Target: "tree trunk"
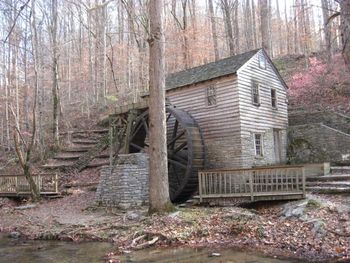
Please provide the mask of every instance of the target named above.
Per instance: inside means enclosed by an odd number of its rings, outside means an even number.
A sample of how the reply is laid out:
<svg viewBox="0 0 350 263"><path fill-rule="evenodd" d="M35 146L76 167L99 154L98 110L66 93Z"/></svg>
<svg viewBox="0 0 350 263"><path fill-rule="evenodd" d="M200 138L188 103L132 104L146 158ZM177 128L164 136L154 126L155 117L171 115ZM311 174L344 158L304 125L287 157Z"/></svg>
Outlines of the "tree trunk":
<svg viewBox="0 0 350 263"><path fill-rule="evenodd" d="M58 15L57 6L57 0L51 0L51 19L52 19L51 23L52 45L52 87L53 109L53 135L55 147L59 147L59 98L58 89L59 91L58 84L58 56L57 33L57 19Z"/></svg>
<svg viewBox="0 0 350 263"><path fill-rule="evenodd" d="M214 53L215 61L219 60L218 42L217 35L216 23L215 20L214 15L213 0L209 0L209 13L211 24L212 33L213 43Z"/></svg>
<svg viewBox="0 0 350 263"><path fill-rule="evenodd" d="M342 40L342 54L344 58L345 62L349 69L350 71L350 2L347 0L338 0L341 9L340 13L341 19L341 24L340 28Z"/></svg>
<svg viewBox="0 0 350 263"><path fill-rule="evenodd" d="M163 16L163 0L150 0L148 8L150 28L150 35L148 40L149 44L149 94L149 138L150 144L149 153L150 159L149 196L149 213L162 212L166 212L173 209L169 195L168 173L167 156L166 133L165 93L164 53Z"/></svg>
<svg viewBox="0 0 350 263"><path fill-rule="evenodd" d="M323 17L325 42L324 47L325 53L326 51L328 61L330 60L332 56L331 39L331 31L330 27L327 22L330 15L329 8L329 4L328 0L322 0L322 11Z"/></svg>
<svg viewBox="0 0 350 263"><path fill-rule="evenodd" d="M283 52L283 45L285 42L283 41L282 32L282 22L280 13L279 2L281 1L276 0L276 10L277 14L278 30L278 40L277 38L279 50L278 51L278 52L280 56Z"/></svg>
<svg viewBox="0 0 350 263"><path fill-rule="evenodd" d="M267 0L259 0L260 2L260 10L261 28L261 44L262 48L264 48L267 53L270 54L271 49L270 51L269 41L270 43L269 34L268 15L268 4Z"/></svg>
<svg viewBox="0 0 350 263"><path fill-rule="evenodd" d="M221 4L222 10L224 14L224 20L227 37L229 49L229 53L231 56L235 54L234 41L232 24L231 11L232 11L229 4L228 0L221 0Z"/></svg>

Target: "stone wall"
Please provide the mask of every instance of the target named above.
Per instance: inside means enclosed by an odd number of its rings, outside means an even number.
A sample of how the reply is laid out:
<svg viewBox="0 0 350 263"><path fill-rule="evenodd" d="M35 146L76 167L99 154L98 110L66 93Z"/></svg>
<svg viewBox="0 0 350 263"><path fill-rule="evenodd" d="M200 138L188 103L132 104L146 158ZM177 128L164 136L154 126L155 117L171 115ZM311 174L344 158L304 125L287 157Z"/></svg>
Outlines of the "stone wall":
<svg viewBox="0 0 350 263"><path fill-rule="evenodd" d="M318 124L314 124L291 126L289 128L288 137L289 141L288 154L289 161L293 164L306 163L319 163L323 162L340 163L350 164L350 135L337 130L320 123Z"/></svg>
<svg viewBox="0 0 350 263"><path fill-rule="evenodd" d="M313 112L293 112L289 113L289 125L292 126L300 125L313 124L322 123L332 128L336 129L345 133L350 134L350 117L333 111L317 111Z"/></svg>
<svg viewBox="0 0 350 263"><path fill-rule="evenodd" d="M137 153L133 154L123 154L119 155L116 165L112 168L109 166L103 166L100 171L100 180L96 194L96 201L99 205L117 207L123 209L143 205L148 202L149 192L148 182L149 178L149 158L147 154L143 153Z"/></svg>
<svg viewBox="0 0 350 263"><path fill-rule="evenodd" d="M273 129L268 129L263 132L259 132L263 137L263 156L259 157L255 157L254 138L254 133L252 132L248 133L247 135L242 138L243 152L244 152L243 157L243 164L242 166L247 168L255 166L266 166L270 165L283 164L286 162L287 148L287 130L279 130L280 142L281 158L278 163L277 159L276 161L275 148L274 137L273 133Z"/></svg>

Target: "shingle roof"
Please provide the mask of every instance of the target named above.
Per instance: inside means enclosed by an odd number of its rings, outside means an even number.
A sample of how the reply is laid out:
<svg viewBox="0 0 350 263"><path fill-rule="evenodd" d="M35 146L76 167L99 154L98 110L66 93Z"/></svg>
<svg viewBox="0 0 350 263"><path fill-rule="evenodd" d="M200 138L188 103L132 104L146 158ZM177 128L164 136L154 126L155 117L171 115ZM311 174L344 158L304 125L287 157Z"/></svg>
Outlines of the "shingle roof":
<svg viewBox="0 0 350 263"><path fill-rule="evenodd" d="M257 53L261 49L257 49L248 52L230 57L213 62L200 66L182 71L168 75L166 79L166 90L170 90L176 88L181 87L208 80L227 75L236 73L238 69L244 65L247 61Z"/></svg>

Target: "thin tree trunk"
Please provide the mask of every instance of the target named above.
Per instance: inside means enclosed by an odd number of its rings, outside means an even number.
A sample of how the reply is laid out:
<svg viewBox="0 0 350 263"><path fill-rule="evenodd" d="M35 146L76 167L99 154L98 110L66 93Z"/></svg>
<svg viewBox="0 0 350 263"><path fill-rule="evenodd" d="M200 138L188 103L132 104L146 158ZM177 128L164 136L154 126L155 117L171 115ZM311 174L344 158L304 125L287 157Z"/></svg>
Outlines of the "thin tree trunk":
<svg viewBox="0 0 350 263"><path fill-rule="evenodd" d="M340 12L341 20L341 24L340 28L342 44L342 54L344 58L345 62L350 70L350 2L347 0L336 0L339 2L341 10Z"/></svg>
<svg viewBox="0 0 350 263"><path fill-rule="evenodd" d="M53 109L53 131L54 143L56 147L59 147L59 98L58 89L59 91L58 84L58 55L57 32L57 19L58 15L57 6L57 0L51 0L51 19L52 19L51 23L52 45L52 87Z"/></svg>
<svg viewBox="0 0 350 263"><path fill-rule="evenodd" d="M150 205L149 210L150 213L169 211L173 209L170 201L169 192L168 176L167 157L166 132L165 94L164 54L164 40L162 20L163 0L150 0L148 8L150 25L149 48L150 55L149 58L149 87L150 91L149 104L149 134L150 146L149 153L150 157L149 200Z"/></svg>
<svg viewBox="0 0 350 263"><path fill-rule="evenodd" d="M214 53L215 61L219 60L218 42L217 36L217 32L215 19L214 15L213 0L208 0L209 2L209 14L211 23L212 35L213 43Z"/></svg>
<svg viewBox="0 0 350 263"><path fill-rule="evenodd" d="M261 30L261 45L269 55L271 51L269 43L270 43L269 35L268 14L268 4L267 0L259 0L260 2L260 8Z"/></svg>

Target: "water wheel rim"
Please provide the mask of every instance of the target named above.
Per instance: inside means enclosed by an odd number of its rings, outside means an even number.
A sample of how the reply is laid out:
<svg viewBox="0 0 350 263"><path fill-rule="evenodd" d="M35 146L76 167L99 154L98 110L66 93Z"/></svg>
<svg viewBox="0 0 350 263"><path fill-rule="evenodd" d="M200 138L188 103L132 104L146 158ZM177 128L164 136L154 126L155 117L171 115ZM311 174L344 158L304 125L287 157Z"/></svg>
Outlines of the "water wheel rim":
<svg viewBox="0 0 350 263"><path fill-rule="evenodd" d="M193 135L193 129L197 129L199 132L199 127L193 118L187 112L171 107L166 107L167 121L167 145L168 167L169 194L172 202L179 202L187 199L197 188L196 183L198 183L197 176L197 170L194 171L193 159L197 156L194 156ZM183 150L186 146L186 164L187 165L176 163L172 154L169 149L169 140L168 126L171 116L175 119L175 123L177 122L183 129L183 136L185 139L186 145L180 150L184 155L185 151ZM137 117L134 123L129 142L130 148L130 152L137 152L145 150L145 147L150 146L145 143L148 132L148 126L149 112L146 111ZM176 170L175 165L181 166L182 165L183 171L179 179L179 175ZM177 184L174 183L174 178L176 175ZM177 134L175 133L171 139L172 141ZM194 186L187 187L190 182ZM201 150L204 152L204 144ZM179 156L176 156L175 158L179 160ZM199 155L203 157L205 153ZM137 143L135 143L135 138L137 139ZM135 137L139 135L139 139ZM175 169L172 172L171 169ZM202 139L201 133L200 138Z"/></svg>

